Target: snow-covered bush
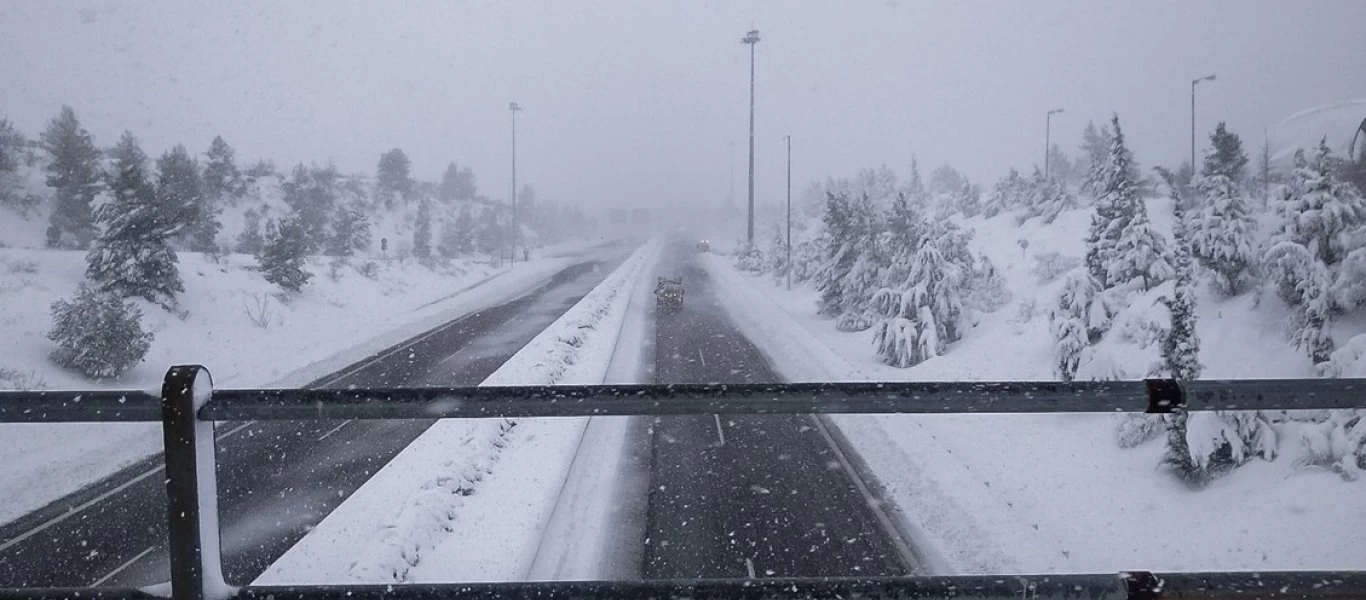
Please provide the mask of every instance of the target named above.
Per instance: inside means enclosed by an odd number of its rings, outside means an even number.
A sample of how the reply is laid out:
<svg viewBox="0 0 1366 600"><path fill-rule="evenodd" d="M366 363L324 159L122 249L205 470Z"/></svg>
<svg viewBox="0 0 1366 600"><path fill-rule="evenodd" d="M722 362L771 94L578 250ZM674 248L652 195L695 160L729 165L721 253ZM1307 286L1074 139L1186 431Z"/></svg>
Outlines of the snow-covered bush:
<svg viewBox="0 0 1366 600"><path fill-rule="evenodd" d="M988 313L996 311L1010 303L1014 296L1006 286L1004 279L991 261L986 256L978 256L975 262L975 267L971 274L966 301L966 305L976 311Z"/></svg>
<svg viewBox="0 0 1366 600"><path fill-rule="evenodd" d="M1075 257L1064 255L1058 252L1049 252L1041 254L1034 255L1034 264L1030 272L1037 277L1040 284L1052 283L1058 276L1073 270L1081 264L1081 260Z"/></svg>
<svg viewBox="0 0 1366 600"><path fill-rule="evenodd" d="M1319 423L1307 424L1301 429L1299 442L1305 455L1296 462L1298 467L1310 466L1327 469L1337 473L1347 480L1354 481L1366 473L1366 418L1362 418L1366 411L1330 411L1329 418Z"/></svg>
<svg viewBox="0 0 1366 600"><path fill-rule="evenodd" d="M154 336L142 330L140 310L116 294L82 284L73 301L59 300L52 305L53 328L46 336L58 344L58 349L51 352L51 359L60 366L82 373L94 379L104 379L117 377L143 360Z"/></svg>
<svg viewBox="0 0 1366 600"><path fill-rule="evenodd" d="M765 272L769 267L769 262L765 254L759 247L755 246L750 248L746 251L742 251L738 252L735 262L736 268L742 272L753 274L759 274Z"/></svg>
<svg viewBox="0 0 1366 600"><path fill-rule="evenodd" d="M1122 413L1118 417L1115 433L1117 445L1122 448L1133 448L1161 436L1165 430L1163 416L1138 413Z"/></svg>

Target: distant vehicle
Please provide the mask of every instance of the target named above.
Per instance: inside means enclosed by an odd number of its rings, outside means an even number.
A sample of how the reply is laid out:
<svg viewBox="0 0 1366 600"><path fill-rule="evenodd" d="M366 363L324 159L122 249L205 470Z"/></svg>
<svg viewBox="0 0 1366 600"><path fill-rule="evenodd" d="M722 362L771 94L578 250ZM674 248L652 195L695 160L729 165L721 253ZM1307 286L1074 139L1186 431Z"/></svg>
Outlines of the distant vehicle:
<svg viewBox="0 0 1366 600"><path fill-rule="evenodd" d="M709 240L702 240L697 243L697 250L700 252L709 252L711 248Z"/></svg>
<svg viewBox="0 0 1366 600"><path fill-rule="evenodd" d="M671 279L663 277L658 277L655 292L658 311L670 313L681 310L684 298L684 289L681 277Z"/></svg>

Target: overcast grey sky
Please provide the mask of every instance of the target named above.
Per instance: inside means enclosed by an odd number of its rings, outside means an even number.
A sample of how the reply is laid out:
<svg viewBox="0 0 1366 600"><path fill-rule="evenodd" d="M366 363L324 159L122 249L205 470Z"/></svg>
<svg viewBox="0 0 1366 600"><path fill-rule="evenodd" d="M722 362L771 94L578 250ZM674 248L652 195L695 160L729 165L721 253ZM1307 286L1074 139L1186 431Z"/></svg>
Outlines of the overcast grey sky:
<svg viewBox="0 0 1366 600"><path fill-rule="evenodd" d="M1199 91L1201 130L1223 119L1255 149L1266 127L1303 108L1366 96L1366 0L1100 2L1096 0L964 1L520 1L368 2L0 1L0 112L32 136L63 102L72 105L101 145L111 145L123 128L138 134L151 155L179 141L200 153L219 132L246 158L271 157L280 165L333 159L344 170L372 173L381 151L400 146L412 157L417 177L435 180L448 160L472 166L484 193L502 199L508 194L509 100L519 101L519 180L535 185L543 197L593 204L720 202L729 188L729 144L734 143L736 195L743 198L749 55L739 39L752 25L764 35L758 50L758 196L773 201L783 194L782 135L794 136L794 184L884 163L903 173L915 154L925 169L948 161L987 186L1010 166L1026 168L1041 161L1045 110L1066 108L1054 122L1054 139L1073 152L1087 119L1103 120L1117 110L1142 164L1174 164L1189 153L1189 88L1192 77L1219 74Z"/></svg>

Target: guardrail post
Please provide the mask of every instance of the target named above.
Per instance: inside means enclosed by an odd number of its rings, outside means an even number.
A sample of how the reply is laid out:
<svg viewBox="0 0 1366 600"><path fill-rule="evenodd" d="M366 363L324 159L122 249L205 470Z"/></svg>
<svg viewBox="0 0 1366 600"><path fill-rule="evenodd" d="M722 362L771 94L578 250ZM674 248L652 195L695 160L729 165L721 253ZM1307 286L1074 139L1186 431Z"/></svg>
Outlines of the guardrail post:
<svg viewBox="0 0 1366 600"><path fill-rule="evenodd" d="M214 422L198 420L197 411L212 395L212 380L208 370L199 365L173 366L166 374L162 390L162 405L169 527L169 549L172 595L175 600L202 600L223 597L231 593L223 578L220 556L215 459Z"/></svg>

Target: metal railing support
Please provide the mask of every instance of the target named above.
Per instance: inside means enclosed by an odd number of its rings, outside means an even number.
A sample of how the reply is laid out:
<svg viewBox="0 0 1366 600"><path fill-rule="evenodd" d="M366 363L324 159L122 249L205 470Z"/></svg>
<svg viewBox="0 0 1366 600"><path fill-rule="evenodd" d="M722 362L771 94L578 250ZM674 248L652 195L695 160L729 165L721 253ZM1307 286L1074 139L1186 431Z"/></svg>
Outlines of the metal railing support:
<svg viewBox="0 0 1366 600"><path fill-rule="evenodd" d="M163 427L164 434L172 598L176 600L204 600L229 596L233 591L224 581L221 564L218 520L214 425L197 417L198 411L212 395L212 379L207 369L197 365L173 366L166 374L162 391Z"/></svg>

